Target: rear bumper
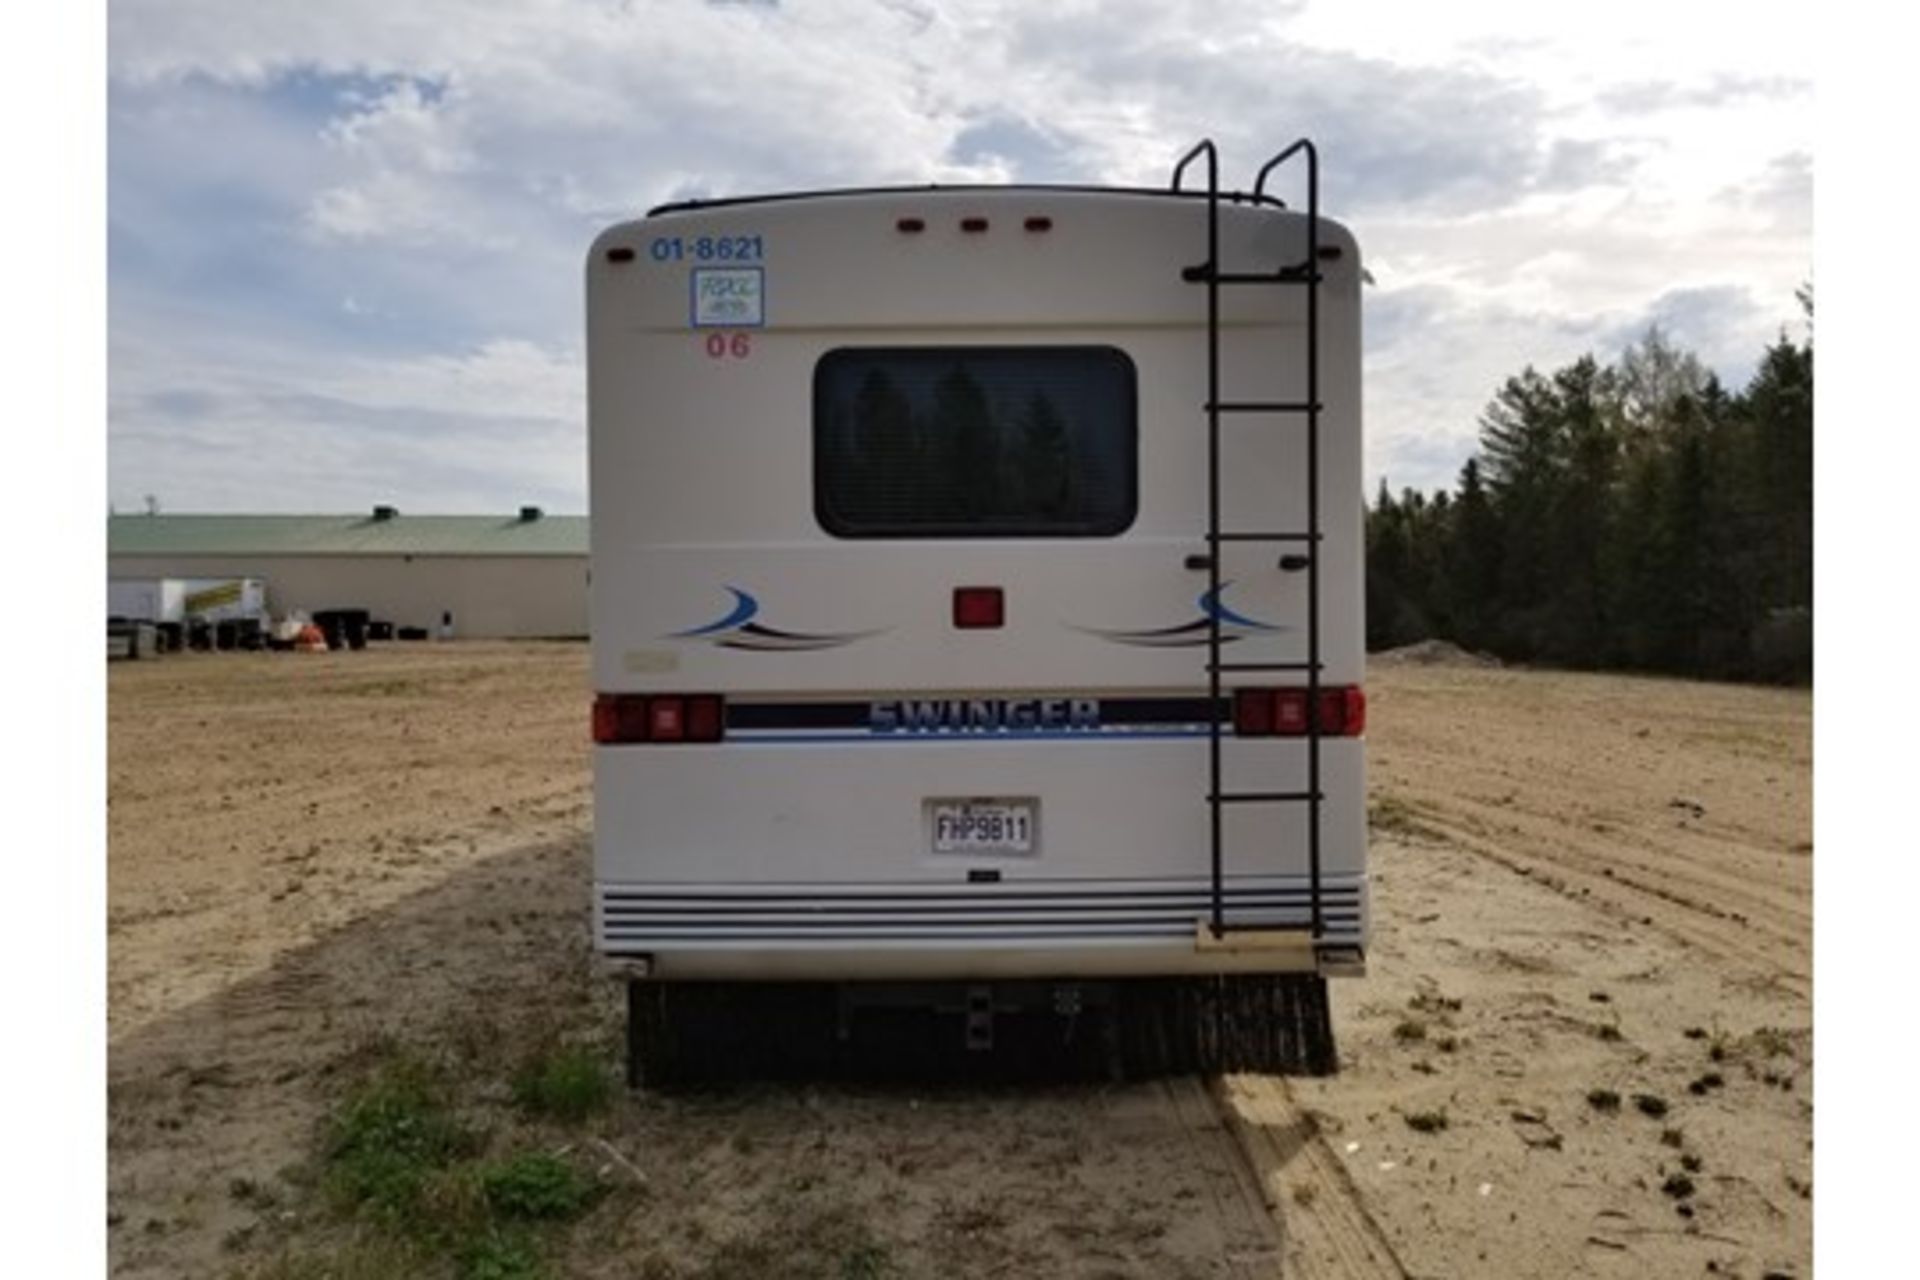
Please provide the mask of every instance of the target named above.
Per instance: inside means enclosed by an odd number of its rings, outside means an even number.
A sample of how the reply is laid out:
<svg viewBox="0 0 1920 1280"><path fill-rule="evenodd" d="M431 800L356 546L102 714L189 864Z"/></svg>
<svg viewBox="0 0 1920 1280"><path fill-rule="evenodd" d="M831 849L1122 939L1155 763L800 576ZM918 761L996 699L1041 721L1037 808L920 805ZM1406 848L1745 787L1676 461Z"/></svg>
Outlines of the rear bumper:
<svg viewBox="0 0 1920 1280"><path fill-rule="evenodd" d="M1310 941L1311 891L1303 877L1230 879L1223 915L1230 932L1220 941L1205 933L1212 901L1205 881L1032 881L971 885L904 883L858 886L598 883L596 887L596 940L603 955L661 980L978 980L1140 977L1265 972L1357 973L1363 970L1367 904L1364 882L1358 876L1324 877L1320 897L1322 930L1317 947Z"/></svg>

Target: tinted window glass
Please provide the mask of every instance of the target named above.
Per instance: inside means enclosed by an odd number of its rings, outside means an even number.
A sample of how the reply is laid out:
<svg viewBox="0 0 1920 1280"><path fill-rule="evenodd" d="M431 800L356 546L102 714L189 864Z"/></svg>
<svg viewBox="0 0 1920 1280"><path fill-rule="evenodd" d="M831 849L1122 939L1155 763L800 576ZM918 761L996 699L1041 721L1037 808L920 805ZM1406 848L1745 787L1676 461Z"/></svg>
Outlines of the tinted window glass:
<svg viewBox="0 0 1920 1280"><path fill-rule="evenodd" d="M840 348L825 355L816 368L814 394L815 509L824 528L842 537L965 537L1112 536L1131 525L1137 509L1136 393L1134 367L1127 355L1111 347Z"/></svg>

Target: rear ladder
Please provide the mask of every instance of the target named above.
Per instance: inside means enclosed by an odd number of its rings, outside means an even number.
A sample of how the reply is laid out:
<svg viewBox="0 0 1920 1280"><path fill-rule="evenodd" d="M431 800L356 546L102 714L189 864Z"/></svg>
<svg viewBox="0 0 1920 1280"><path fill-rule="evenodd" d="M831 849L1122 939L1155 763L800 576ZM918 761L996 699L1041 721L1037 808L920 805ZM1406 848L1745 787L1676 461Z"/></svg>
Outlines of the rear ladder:
<svg viewBox="0 0 1920 1280"><path fill-rule="evenodd" d="M1307 239L1305 260L1269 271L1231 272L1221 269L1219 246L1220 187L1217 149L1210 139L1198 143L1175 166L1171 186L1178 193L1189 164L1204 156L1207 176L1207 252L1205 262L1182 269L1183 281L1205 284L1207 297L1207 554L1210 600L1220 599L1222 544L1232 542L1298 543L1306 546L1308 581L1308 654L1306 662L1223 662L1220 611L1208 609L1207 674L1212 715L1209 719L1210 930L1216 940L1235 927L1224 916L1223 814L1226 804L1306 804L1308 808L1310 938L1316 950L1324 935L1321 875L1321 684L1319 469L1319 289L1318 166L1315 145L1303 137L1268 160L1258 172L1252 200L1266 201L1264 187L1273 171L1297 155L1304 155L1307 173ZM1308 782L1306 791L1223 791L1221 736L1232 710L1222 699L1222 674L1304 672L1308 690L1307 716ZM1220 520L1220 426L1222 414L1298 416L1305 420L1307 524L1304 530L1222 530ZM1219 297L1221 286L1306 287L1306 391L1304 401L1226 401L1221 398Z"/></svg>

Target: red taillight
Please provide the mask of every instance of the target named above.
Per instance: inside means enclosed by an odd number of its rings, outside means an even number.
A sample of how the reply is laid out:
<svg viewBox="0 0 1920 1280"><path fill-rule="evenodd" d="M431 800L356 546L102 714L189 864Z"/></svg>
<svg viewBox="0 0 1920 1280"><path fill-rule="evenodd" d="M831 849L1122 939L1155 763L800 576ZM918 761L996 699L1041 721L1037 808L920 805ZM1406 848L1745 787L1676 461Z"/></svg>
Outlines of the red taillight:
<svg viewBox="0 0 1920 1280"><path fill-rule="evenodd" d="M1281 736L1305 735L1308 731L1307 713L1308 703L1308 691L1301 689L1283 689L1275 693L1274 733Z"/></svg>
<svg viewBox="0 0 1920 1280"><path fill-rule="evenodd" d="M686 740L692 742L716 742L723 737L724 725L723 702L718 696L701 695L690 697L686 700Z"/></svg>
<svg viewBox="0 0 1920 1280"><path fill-rule="evenodd" d="M1270 736L1273 732L1273 716L1274 700L1270 690L1237 690L1234 699L1234 721L1235 731L1238 735L1247 737Z"/></svg>
<svg viewBox="0 0 1920 1280"><path fill-rule="evenodd" d="M958 587L953 592L953 625L960 629L981 629L1000 628L1005 624L1004 591L998 587Z"/></svg>
<svg viewBox="0 0 1920 1280"><path fill-rule="evenodd" d="M1282 736L1291 738L1309 734L1310 691L1302 688L1281 689L1241 689L1234 693L1233 720L1236 735L1244 737ZM1319 690L1319 731L1322 736L1354 737L1365 733L1365 692L1360 686L1331 686Z"/></svg>
<svg viewBox="0 0 1920 1280"><path fill-rule="evenodd" d="M724 700L718 695L672 695L602 694L595 699L593 711L593 740L599 744L718 742L724 737Z"/></svg>
<svg viewBox="0 0 1920 1280"><path fill-rule="evenodd" d="M1338 736L1360 736L1365 732L1366 704L1364 690L1357 686L1344 686L1321 691L1320 726L1322 734Z"/></svg>
<svg viewBox="0 0 1920 1280"><path fill-rule="evenodd" d="M676 696L660 696L649 699L647 720L649 740L657 742L673 742L685 739L685 703L683 698Z"/></svg>

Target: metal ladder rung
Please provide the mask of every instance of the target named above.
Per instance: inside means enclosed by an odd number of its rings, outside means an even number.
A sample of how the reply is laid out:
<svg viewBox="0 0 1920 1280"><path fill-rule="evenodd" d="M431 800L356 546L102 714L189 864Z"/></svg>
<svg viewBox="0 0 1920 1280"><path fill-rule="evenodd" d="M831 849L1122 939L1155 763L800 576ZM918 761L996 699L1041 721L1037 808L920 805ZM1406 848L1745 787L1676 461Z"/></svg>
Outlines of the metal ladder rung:
<svg viewBox="0 0 1920 1280"><path fill-rule="evenodd" d="M1288 401L1237 401L1204 404L1204 408L1222 413L1308 413L1324 410L1324 404Z"/></svg>
<svg viewBox="0 0 1920 1280"><path fill-rule="evenodd" d="M1319 273L1308 274L1302 265L1284 267L1275 272L1214 272L1208 264L1203 263L1183 268L1182 279L1191 283L1206 283L1211 281L1227 285L1261 285L1316 284L1325 278Z"/></svg>
<svg viewBox="0 0 1920 1280"><path fill-rule="evenodd" d="M1223 542L1317 542L1323 540L1323 534L1303 532L1232 531L1216 534L1209 540Z"/></svg>
<svg viewBox="0 0 1920 1280"><path fill-rule="evenodd" d="M1208 670L1222 672L1270 672L1309 671L1317 668L1324 669L1323 665L1310 662L1249 662L1235 663L1229 662L1209 665Z"/></svg>
<svg viewBox="0 0 1920 1280"><path fill-rule="evenodd" d="M1219 273L1219 283L1232 285L1289 284L1304 284L1317 283L1323 278L1318 272L1310 276L1297 266L1281 269L1278 273L1236 272Z"/></svg>
<svg viewBox="0 0 1920 1280"><path fill-rule="evenodd" d="M1214 794L1209 797L1212 802L1222 804L1247 803L1277 803L1304 802L1324 798L1323 793L1300 791L1298 792L1235 792Z"/></svg>

